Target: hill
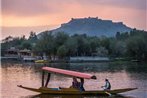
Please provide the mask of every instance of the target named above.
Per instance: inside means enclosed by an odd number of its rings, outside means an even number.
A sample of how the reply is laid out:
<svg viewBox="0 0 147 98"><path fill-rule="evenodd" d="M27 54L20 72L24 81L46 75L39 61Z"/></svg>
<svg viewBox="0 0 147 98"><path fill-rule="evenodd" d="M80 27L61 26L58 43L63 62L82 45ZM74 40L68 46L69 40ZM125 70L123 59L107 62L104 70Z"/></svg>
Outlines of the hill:
<svg viewBox="0 0 147 98"><path fill-rule="evenodd" d="M115 35L117 31L118 32L128 32L132 29L131 28L126 26L126 25L121 22L112 22L112 20L104 20L100 19L96 18L98 17L94 18L88 17L90 18L74 18L76 19L72 18L68 23L60 24L62 25L58 28L50 31L54 33L60 32L64 32L70 35L79 34L87 34L89 36L104 36L102 35L110 37Z"/></svg>

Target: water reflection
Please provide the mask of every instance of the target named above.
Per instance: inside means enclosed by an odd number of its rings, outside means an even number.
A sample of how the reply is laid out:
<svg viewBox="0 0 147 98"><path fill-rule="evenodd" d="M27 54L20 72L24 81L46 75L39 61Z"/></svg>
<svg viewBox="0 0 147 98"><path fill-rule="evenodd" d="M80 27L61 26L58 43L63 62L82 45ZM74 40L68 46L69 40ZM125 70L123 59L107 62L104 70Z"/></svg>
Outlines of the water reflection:
<svg viewBox="0 0 147 98"><path fill-rule="evenodd" d="M146 98L147 94L147 64L137 63L123 62L125 63L112 63L114 62L108 63L71 63L70 64L66 63L57 63L47 64L46 66L54 67L59 68L65 69L78 71L82 72L89 73L96 75L98 79L96 80L85 80L85 86L86 90L95 90L100 89L101 85L104 85L104 79L108 77L112 85L112 89L122 88L133 87L138 87L138 90L131 92L124 93L123 96L119 96L111 97L112 98ZM38 93L33 92L22 89L17 87L17 85L23 85L25 86L39 88L41 85L41 77L42 73L41 72L41 67L45 65L44 64L24 63L23 64L19 63L2 63L1 70L1 77L2 79L0 81L2 85L2 89L1 91L2 95L0 97L5 98L73 98L106 98L108 97L90 96L65 96L41 95L37 95ZM72 79L68 77L60 76L62 75L51 75L51 80L48 86L49 87L58 87L62 85L64 87L68 87L71 85ZM36 96L31 96L31 95L35 95ZM128 97L128 96L132 96L133 97Z"/></svg>
<svg viewBox="0 0 147 98"><path fill-rule="evenodd" d="M33 95L35 96L31 95L33 96L21 97L22 98L134 98L136 97L126 96L119 95L105 96L97 96L83 95L52 95L44 94L41 94L37 95Z"/></svg>

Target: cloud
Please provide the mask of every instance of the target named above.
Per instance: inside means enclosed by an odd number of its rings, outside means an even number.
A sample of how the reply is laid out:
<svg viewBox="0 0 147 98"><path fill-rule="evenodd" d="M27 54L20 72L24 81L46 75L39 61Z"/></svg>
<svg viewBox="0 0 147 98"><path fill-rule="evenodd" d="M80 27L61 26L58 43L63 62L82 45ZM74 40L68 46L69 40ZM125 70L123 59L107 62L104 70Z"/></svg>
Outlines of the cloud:
<svg viewBox="0 0 147 98"><path fill-rule="evenodd" d="M107 7L108 6L112 6L118 8L116 7L126 8L146 10L146 0L2 0L2 14L12 15L19 16L33 16L47 14L61 13L67 11L71 4L77 6L75 5L85 6L89 7L102 6L102 5ZM72 14L72 9L71 12Z"/></svg>
<svg viewBox="0 0 147 98"><path fill-rule="evenodd" d="M146 10L147 6L147 0L77 0L75 1L82 3L80 4L94 5L108 5L111 6L109 5L116 7L129 8L133 9L137 9Z"/></svg>
<svg viewBox="0 0 147 98"><path fill-rule="evenodd" d="M50 0L2 0L2 14L14 15L19 16L30 16L35 15L33 16L37 15L51 13L56 13L60 11L62 9L58 8L58 6L59 4L55 6L55 2L53 2Z"/></svg>
<svg viewBox="0 0 147 98"><path fill-rule="evenodd" d="M2 0L2 16L3 20L1 25L4 26L27 26L46 25L54 25L54 24L58 25L65 22L69 21L72 17L75 18L89 17L89 16L93 17L97 17L97 16L103 19L110 19L114 21L121 21L127 24L132 27L141 28L146 29L146 5L146 0Z"/></svg>

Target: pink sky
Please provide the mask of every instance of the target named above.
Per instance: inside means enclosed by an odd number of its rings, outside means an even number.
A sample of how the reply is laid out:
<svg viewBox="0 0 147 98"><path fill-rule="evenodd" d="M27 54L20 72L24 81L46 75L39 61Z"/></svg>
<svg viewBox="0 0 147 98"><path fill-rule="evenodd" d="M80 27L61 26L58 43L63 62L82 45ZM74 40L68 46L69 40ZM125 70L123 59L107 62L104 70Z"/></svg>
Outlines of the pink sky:
<svg viewBox="0 0 147 98"><path fill-rule="evenodd" d="M29 35L29 31L34 31L38 32L43 31L47 29L52 29L58 27L62 23L68 22L71 18L93 17L98 17L102 19L112 20L115 22L124 22L127 26L143 30L147 30L147 22L146 15L147 17L146 2L147 0L2 0L2 25L1 23L2 31L2 38L3 38L9 35L16 36L20 36L23 34L27 36ZM21 29L18 27L25 27L25 31L23 28L21 32Z"/></svg>

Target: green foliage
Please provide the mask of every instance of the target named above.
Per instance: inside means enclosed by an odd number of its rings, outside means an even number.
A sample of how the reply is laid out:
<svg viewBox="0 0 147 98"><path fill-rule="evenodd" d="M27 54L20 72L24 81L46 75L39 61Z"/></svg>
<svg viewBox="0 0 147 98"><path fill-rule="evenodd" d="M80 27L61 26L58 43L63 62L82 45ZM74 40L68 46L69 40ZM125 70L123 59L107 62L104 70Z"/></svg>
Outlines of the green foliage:
<svg viewBox="0 0 147 98"><path fill-rule="evenodd" d="M70 56L75 56L75 55L77 52L78 43L76 39L71 37L71 38L68 39L65 43L66 49L67 47L68 53L66 53Z"/></svg>
<svg viewBox="0 0 147 98"><path fill-rule="evenodd" d="M54 44L53 35L51 33L45 32L42 36L37 42L34 48L34 51L37 51L43 54L44 53L48 54L49 55L53 54L54 50Z"/></svg>
<svg viewBox="0 0 147 98"><path fill-rule="evenodd" d="M29 41L23 41L25 42L22 42L19 48L22 49L30 49L31 51L32 47L31 43L27 42Z"/></svg>
<svg viewBox="0 0 147 98"><path fill-rule="evenodd" d="M58 47L64 44L69 37L68 35L63 32L59 32L54 35L54 39L56 47Z"/></svg>
<svg viewBox="0 0 147 98"><path fill-rule="evenodd" d="M31 43L36 43L37 39L38 40L37 36L35 32L31 31L30 34L28 41Z"/></svg>
<svg viewBox="0 0 147 98"><path fill-rule="evenodd" d="M108 54L108 50L104 47L100 47L102 46L99 47L96 49L97 53L97 55L102 56L107 56Z"/></svg>
<svg viewBox="0 0 147 98"><path fill-rule="evenodd" d="M90 52L96 52L97 47L101 46L100 45L100 39L96 37L92 37L88 39L88 40L90 44Z"/></svg>
<svg viewBox="0 0 147 98"><path fill-rule="evenodd" d="M67 48L63 45L59 47L57 51L57 55L61 58L65 57L66 56L68 52Z"/></svg>
<svg viewBox="0 0 147 98"><path fill-rule="evenodd" d="M147 42L146 38L145 38L142 36L135 36L131 37L129 40L128 38L127 45L127 51L128 55L137 59L141 60L146 58L147 56L147 43L145 42Z"/></svg>
<svg viewBox="0 0 147 98"><path fill-rule="evenodd" d="M129 33L127 32L122 33L118 32L116 34L116 39L119 40L125 40L129 37Z"/></svg>
<svg viewBox="0 0 147 98"><path fill-rule="evenodd" d="M100 41L101 41L100 44L102 46L106 48L107 49L109 49L110 45L110 41L109 38L105 37L102 37Z"/></svg>
<svg viewBox="0 0 147 98"><path fill-rule="evenodd" d="M81 35L77 36L76 39L78 44L77 45L77 56L84 56L89 49L88 45L89 45L88 41L87 41L85 36Z"/></svg>
<svg viewBox="0 0 147 98"><path fill-rule="evenodd" d="M13 38L14 37L9 36L3 40L1 44L2 48L2 50L8 49L11 47L15 47L19 49L30 49L36 52L41 54L46 53L46 55L51 56L58 56L61 58L63 58L67 56L92 56L93 54L99 56L121 57L125 57L129 58L129 57L140 60L147 60L147 32L145 31L144 31L133 29L132 31L128 32L117 32L115 37L108 38L104 36L102 37L92 37L85 35L87 34L82 34L80 35L76 34L72 36L70 36L63 32L54 33L46 31L42 34L40 38L38 39L35 33L36 32L30 32L30 36L29 39L25 39L25 36L21 37L22 38L17 37Z"/></svg>
<svg viewBox="0 0 147 98"><path fill-rule="evenodd" d="M6 38L2 40L1 46L2 48L0 49L5 50L12 48L10 47L15 47L19 49L20 49L22 43L26 41L25 36L19 37L21 38L17 37L13 37L10 36L6 37Z"/></svg>

